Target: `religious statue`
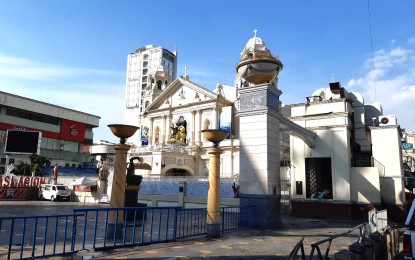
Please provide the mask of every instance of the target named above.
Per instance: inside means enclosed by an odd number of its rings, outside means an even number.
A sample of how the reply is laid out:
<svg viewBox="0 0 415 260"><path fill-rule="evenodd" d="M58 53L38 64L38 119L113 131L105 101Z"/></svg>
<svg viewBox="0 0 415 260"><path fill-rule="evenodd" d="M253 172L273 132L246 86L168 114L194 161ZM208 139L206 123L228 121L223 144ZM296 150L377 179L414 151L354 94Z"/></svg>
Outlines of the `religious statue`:
<svg viewBox="0 0 415 260"><path fill-rule="evenodd" d="M238 184L237 187L234 181L232 188L234 193L234 198L239 198L240 194L239 192L240 188L240 187Z"/></svg>
<svg viewBox="0 0 415 260"><path fill-rule="evenodd" d="M176 135L176 140L179 140L184 142L185 144L186 140L186 130L184 126L183 125L179 125L181 126L178 126L178 129Z"/></svg>
<svg viewBox="0 0 415 260"><path fill-rule="evenodd" d="M180 141L183 144L187 143L186 142L186 127L187 123L183 116L182 117L181 115L175 125L173 122L171 126L172 132L172 133L169 138L168 143L176 143L176 141Z"/></svg>
<svg viewBox="0 0 415 260"><path fill-rule="evenodd" d="M169 141L173 141L176 140L176 136L178 131L178 127L175 127L173 123L171 127L172 131L172 134L170 136Z"/></svg>

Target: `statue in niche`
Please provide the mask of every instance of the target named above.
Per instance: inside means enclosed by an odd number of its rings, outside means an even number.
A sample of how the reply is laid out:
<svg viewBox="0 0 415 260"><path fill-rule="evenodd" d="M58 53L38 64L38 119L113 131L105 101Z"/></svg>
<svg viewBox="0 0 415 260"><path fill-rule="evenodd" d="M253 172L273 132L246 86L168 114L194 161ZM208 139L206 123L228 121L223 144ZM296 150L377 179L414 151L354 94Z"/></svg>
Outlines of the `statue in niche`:
<svg viewBox="0 0 415 260"><path fill-rule="evenodd" d="M173 122L171 127L172 131L172 134L171 134L168 142L171 143L176 143L176 141L180 141L182 143L186 143L186 136L187 128L186 130L187 123L183 116L180 116L178 121L174 125Z"/></svg>
<svg viewBox="0 0 415 260"><path fill-rule="evenodd" d="M176 140L179 140L184 142L185 144L186 142L186 130L184 126L182 125L181 125L177 127Z"/></svg>
<svg viewBox="0 0 415 260"><path fill-rule="evenodd" d="M172 132L169 139L169 142L175 142L177 133L178 131L178 127L176 126L172 123L171 130L172 128Z"/></svg>

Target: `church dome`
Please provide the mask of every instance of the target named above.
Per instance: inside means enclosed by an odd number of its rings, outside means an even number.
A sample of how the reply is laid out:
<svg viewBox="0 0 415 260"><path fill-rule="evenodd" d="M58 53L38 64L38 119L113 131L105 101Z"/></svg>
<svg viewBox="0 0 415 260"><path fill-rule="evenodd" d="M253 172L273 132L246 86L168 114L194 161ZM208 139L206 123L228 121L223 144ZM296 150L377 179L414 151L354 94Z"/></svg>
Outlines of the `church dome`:
<svg viewBox="0 0 415 260"><path fill-rule="evenodd" d="M256 36L256 30L254 30L255 35L247 43L240 55L240 62L236 65L236 69L239 76L243 78L249 82L255 84L261 84L266 83L270 81L275 78L282 69L283 65L279 58L272 55L271 51L267 48L263 40Z"/></svg>

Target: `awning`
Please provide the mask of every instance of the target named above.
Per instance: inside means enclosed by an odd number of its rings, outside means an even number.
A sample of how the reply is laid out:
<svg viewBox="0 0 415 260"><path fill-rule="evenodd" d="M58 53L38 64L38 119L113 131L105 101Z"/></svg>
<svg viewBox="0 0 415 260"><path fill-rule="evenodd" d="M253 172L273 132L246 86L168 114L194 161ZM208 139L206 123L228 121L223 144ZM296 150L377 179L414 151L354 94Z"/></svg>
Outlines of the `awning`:
<svg viewBox="0 0 415 260"><path fill-rule="evenodd" d="M97 181L95 180L90 179L86 177L83 177L79 179L72 182L71 183L72 186L78 185L85 186L95 186L97 185Z"/></svg>

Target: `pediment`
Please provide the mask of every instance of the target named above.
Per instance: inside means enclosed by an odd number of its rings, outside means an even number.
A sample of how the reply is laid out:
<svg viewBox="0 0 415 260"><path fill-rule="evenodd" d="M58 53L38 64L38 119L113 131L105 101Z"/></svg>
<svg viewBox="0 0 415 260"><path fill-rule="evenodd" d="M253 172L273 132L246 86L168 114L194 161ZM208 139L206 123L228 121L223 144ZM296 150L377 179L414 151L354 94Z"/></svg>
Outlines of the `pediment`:
<svg viewBox="0 0 415 260"><path fill-rule="evenodd" d="M213 101L217 99L217 94L183 77L179 77L168 86L154 101L146 110L145 113L151 113L151 111L172 107L190 106L202 102L206 102Z"/></svg>

